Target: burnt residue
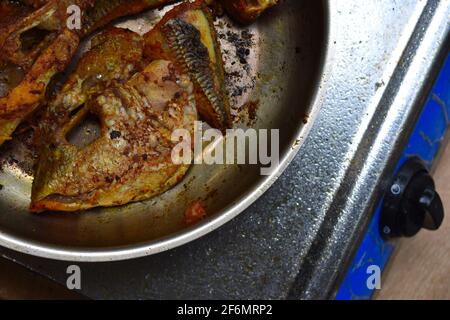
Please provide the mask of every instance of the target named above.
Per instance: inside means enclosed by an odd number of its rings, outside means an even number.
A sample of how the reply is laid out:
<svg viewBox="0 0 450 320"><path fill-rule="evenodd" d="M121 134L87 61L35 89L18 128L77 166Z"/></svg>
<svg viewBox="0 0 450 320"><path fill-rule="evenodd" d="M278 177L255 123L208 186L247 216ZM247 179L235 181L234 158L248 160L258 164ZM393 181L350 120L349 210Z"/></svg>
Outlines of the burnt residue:
<svg viewBox="0 0 450 320"><path fill-rule="evenodd" d="M258 110L260 105L260 101L258 100L250 100L241 105L238 109L237 107L236 112L234 115L234 122L242 124L248 127L254 127L258 119Z"/></svg>
<svg viewBox="0 0 450 320"><path fill-rule="evenodd" d="M249 71L249 66L248 59L250 55L252 46L254 45L253 34L248 30L235 31L229 30L224 33L220 33L219 36L220 39L224 39L230 43L234 48L235 54L238 59L237 60L242 66L245 70Z"/></svg>

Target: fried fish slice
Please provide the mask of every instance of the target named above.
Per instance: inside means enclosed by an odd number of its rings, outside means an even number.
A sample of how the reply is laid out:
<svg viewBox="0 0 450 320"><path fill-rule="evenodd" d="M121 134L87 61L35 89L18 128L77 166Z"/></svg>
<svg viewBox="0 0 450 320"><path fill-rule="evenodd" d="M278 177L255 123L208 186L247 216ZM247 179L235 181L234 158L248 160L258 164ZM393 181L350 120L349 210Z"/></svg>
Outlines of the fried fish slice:
<svg viewBox="0 0 450 320"><path fill-rule="evenodd" d="M244 24L250 23L256 20L263 12L279 3L279 0L220 0L226 11L235 19Z"/></svg>
<svg viewBox="0 0 450 320"><path fill-rule="evenodd" d="M14 24L21 19L27 15L31 12L32 8L25 6L20 3L13 1L0 1L0 30L3 30L9 26ZM6 96L9 91L16 86L23 80L24 76L24 72L22 68L18 66L14 66L4 62L3 63L0 58L0 98Z"/></svg>
<svg viewBox="0 0 450 320"><path fill-rule="evenodd" d="M42 143L39 163L32 189L31 211L38 212L47 210L74 211L100 206L114 206L142 200L161 194L176 184L185 174L190 165L181 165L172 159L172 150L179 143L171 140L171 135L175 130L184 129L193 137L198 104L203 106L204 117L211 119L221 128L226 126L227 104L226 94L223 88L223 66L213 28L203 1L192 3L185 3L171 10L154 29L143 37L129 32L114 29L94 40L97 45L80 60L77 69L49 107L39 130ZM100 135L92 141L79 145L70 141L71 131L91 113L100 123ZM125 57L133 48L143 48L132 55ZM127 43L132 38L134 43Z"/></svg>
<svg viewBox="0 0 450 320"><path fill-rule="evenodd" d="M0 145L5 141L10 139L11 134L21 122L43 99L47 85L54 74L63 71L66 65L76 50L78 43L78 37L70 31L67 31L58 36L57 41L52 44L39 58L25 77L6 97L0 99Z"/></svg>
<svg viewBox="0 0 450 320"><path fill-rule="evenodd" d="M145 65L143 58L143 40L141 36L128 30L117 28L111 28L106 31L94 37L91 42L91 50L85 53L78 63L75 70L68 78L61 91L49 105L46 111L47 118L51 118L53 114L57 114L64 120L41 124L42 130L45 130L50 127L61 125L61 121L65 121L67 116L85 103L90 96L99 94L112 82L125 82L130 79L133 74L141 70Z"/></svg>
<svg viewBox="0 0 450 320"><path fill-rule="evenodd" d="M81 58L76 69L48 109L38 131L38 138L41 142L40 159L33 184L31 211L38 212L46 210L69 211L81 210L99 206L113 206L146 199L166 191L180 180L188 169L188 165L175 165L170 157L174 144L171 139L172 130L186 128L192 135L197 117L193 95L193 85L187 76L178 71L173 63L165 60L155 60L143 68L143 40L139 35L126 30L113 28L93 39L94 47ZM90 114L95 116L100 122L100 132L97 138L85 145L76 145L67 140L71 131Z"/></svg>
<svg viewBox="0 0 450 320"><path fill-rule="evenodd" d="M3 74L2 84L4 89L7 82L6 90L2 90L0 98L0 145L5 141L11 139L11 135L20 123L44 101L47 86L54 75L64 70L69 63L79 44L79 37L75 32L66 28L65 24L67 16L67 7L70 3L74 3L84 9L91 4L92 0L58 1L49 0L41 6L35 1L34 5L39 8L14 23L4 25L0 30L0 65L13 72Z"/></svg>
<svg viewBox="0 0 450 320"><path fill-rule="evenodd" d="M2 0L0 3L0 28L3 28L9 25L16 23L20 19L25 16L29 14L32 9L33 8L22 4L15 1L7 0Z"/></svg>
<svg viewBox="0 0 450 320"><path fill-rule="evenodd" d="M105 25L116 18L136 13L148 8L155 8L173 1L171 0L107 0L54 0L40 1L24 1L36 9L22 19L17 19L0 26L0 68L13 71L0 73L0 137L0 145L11 138L12 134L19 124L37 108L45 102L45 93L48 85L55 74L64 70L70 62L79 42L81 37L86 36L97 28ZM67 25L68 14L67 9L71 5L77 5L81 10L84 21L82 30L68 30ZM62 49L62 54L57 51Z"/></svg>
<svg viewBox="0 0 450 320"><path fill-rule="evenodd" d="M33 187L31 211L38 212L45 210L72 211L81 210L99 206L114 206L150 198L163 192L175 185L185 174L190 166L174 164L171 157L172 150L175 144L171 139L172 130L184 128L193 135L194 122L197 118L194 100L192 98L193 86L188 77L178 72L171 62L163 60L157 60L150 63L143 71L136 74L126 83L113 83L100 95L90 97L74 119L69 119L52 134L51 142L44 147ZM101 124L100 136L88 145L80 147L69 143L66 137L68 133L83 117L78 114L85 115L89 113L95 114L100 120Z"/></svg>
<svg viewBox="0 0 450 320"><path fill-rule="evenodd" d="M60 1L50 0L48 2L16 22L5 26L0 31L0 61L5 61L17 65L26 69L30 68L42 52L50 45L54 42L58 35L68 29L66 26L68 17L67 8L71 5L77 5L83 11L93 4L94 0L64 0Z"/></svg>
<svg viewBox="0 0 450 320"><path fill-rule="evenodd" d="M145 35L145 55L151 59L165 59L177 62L178 66L190 76L195 86L195 94L198 112L207 123L216 128L224 130L232 126L229 101L224 82L224 69L221 51L213 24L211 15L206 1L196 1L192 3L186 2L176 7L164 16L154 29Z"/></svg>
<svg viewBox="0 0 450 320"><path fill-rule="evenodd" d="M143 72L137 74L125 84L115 84L105 90L103 94L89 100L82 112L96 114L101 120L101 136L90 144L80 148L67 142L65 134L74 123L70 122L54 134L54 140L43 153L46 159L40 162L37 174L37 180L33 187L31 211L38 212L45 210L72 211L87 209L99 206L115 206L146 199L164 192L179 182L190 166L174 164L171 156L174 145L171 136L173 130L184 128L193 135L196 116L194 100L190 98L193 86L188 77L176 71L171 62L163 60L156 60L149 64Z"/></svg>

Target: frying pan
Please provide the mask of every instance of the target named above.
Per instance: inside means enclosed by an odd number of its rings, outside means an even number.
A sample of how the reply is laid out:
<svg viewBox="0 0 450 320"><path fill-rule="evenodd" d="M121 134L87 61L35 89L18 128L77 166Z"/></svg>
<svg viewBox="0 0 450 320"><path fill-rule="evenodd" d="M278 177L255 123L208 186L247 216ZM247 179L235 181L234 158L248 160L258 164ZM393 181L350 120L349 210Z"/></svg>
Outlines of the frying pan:
<svg viewBox="0 0 450 320"><path fill-rule="evenodd" d="M194 165L185 178L178 186L158 197L142 202L115 208L100 208L71 214L50 212L41 214L30 214L27 210L31 193L33 154L26 133L20 135L0 148L0 245L24 253L53 259L73 261L110 261L136 258L161 252L197 239L219 227L241 213L262 195L280 175L300 149L320 108L321 89L324 85L331 63L333 19L334 1L308 1L286 0L248 27L242 27L225 17L221 17L215 22L222 46L227 74L227 85L234 111L241 120L241 127L250 126L257 129L280 129L280 163L270 176L261 176L260 167L255 165ZM145 34L170 7L163 10L150 11L137 16L119 21L115 25ZM208 217L196 225L186 226L184 215L186 208L196 201L201 201L208 212ZM89 38L82 46L80 53L89 47ZM242 59L242 50L246 51L246 57ZM249 103L254 107L248 111Z"/></svg>

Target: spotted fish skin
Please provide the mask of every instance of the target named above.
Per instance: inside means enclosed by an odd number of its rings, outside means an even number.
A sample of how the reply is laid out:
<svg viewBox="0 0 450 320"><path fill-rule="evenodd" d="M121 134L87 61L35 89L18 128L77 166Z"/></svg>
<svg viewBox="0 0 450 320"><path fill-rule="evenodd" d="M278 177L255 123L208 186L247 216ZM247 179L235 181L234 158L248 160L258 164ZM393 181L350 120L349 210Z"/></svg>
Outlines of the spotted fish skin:
<svg viewBox="0 0 450 320"><path fill-rule="evenodd" d="M78 211L100 206L104 207L121 205L131 202L144 200L160 194L177 184L187 172L189 165L175 164L172 158L172 151L177 142L170 140L174 129L186 129L192 136L197 115L193 93L193 85L188 76L168 60L147 61L144 67L138 63L143 60L139 35L125 31L111 30L101 37L97 46L80 60L79 65L61 92L51 104L39 129L41 142L39 163L32 189L31 211L40 212L48 210L63 211ZM88 114L94 114L99 120L101 128L99 137L87 145L78 146L68 142L67 135ZM95 84L91 83L92 68L104 75ZM130 68L130 60L137 61Z"/></svg>
<svg viewBox="0 0 450 320"><path fill-rule="evenodd" d="M146 44L144 54L153 59L168 58L176 62L191 78L195 85L195 91L198 112L207 123L216 128L224 130L232 126L229 101L224 82L224 67L220 48L212 21L211 14L204 0L181 4L168 13L155 28L144 36Z"/></svg>

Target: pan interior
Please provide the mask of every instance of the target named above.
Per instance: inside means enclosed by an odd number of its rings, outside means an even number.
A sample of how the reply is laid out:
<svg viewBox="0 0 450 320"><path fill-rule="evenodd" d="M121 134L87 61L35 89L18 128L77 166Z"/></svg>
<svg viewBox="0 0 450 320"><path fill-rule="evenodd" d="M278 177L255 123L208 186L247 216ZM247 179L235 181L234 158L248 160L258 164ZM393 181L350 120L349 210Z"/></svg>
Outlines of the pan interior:
<svg viewBox="0 0 450 320"><path fill-rule="evenodd" d="M157 198L116 208L102 208L71 214L58 213L30 214L28 210L32 179L32 161L34 156L31 150L29 133L26 129L0 149L0 233L25 241L39 242L42 246L86 250L100 250L117 246L128 247L174 235L186 228L184 213L187 207L199 199L204 205L211 219L223 214L260 186L268 178L261 175L259 166L219 165L194 165L180 185ZM326 41L326 8L324 2L287 0L250 27L240 27L225 17L217 19L216 24L226 64L227 84L235 113L241 120L241 127L249 126L259 129L280 129L280 160L292 152L300 133L311 124L310 118L317 110L311 110L312 101L318 89L318 82L321 75ZM151 28L164 12L156 10L120 22L116 25L142 33Z"/></svg>

